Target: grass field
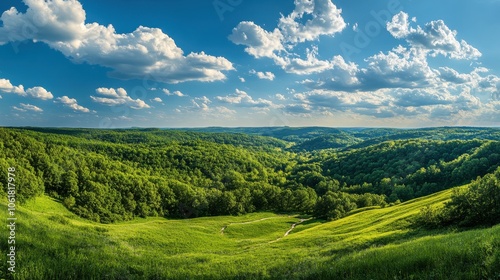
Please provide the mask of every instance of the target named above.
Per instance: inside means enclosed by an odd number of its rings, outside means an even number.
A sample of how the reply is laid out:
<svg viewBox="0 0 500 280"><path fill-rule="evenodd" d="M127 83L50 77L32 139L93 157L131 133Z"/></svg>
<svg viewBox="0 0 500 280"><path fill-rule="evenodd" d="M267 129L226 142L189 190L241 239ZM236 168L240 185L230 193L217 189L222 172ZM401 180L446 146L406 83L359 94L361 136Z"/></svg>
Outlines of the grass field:
<svg viewBox="0 0 500 280"><path fill-rule="evenodd" d="M440 204L450 198L450 190L390 207L361 211L336 221L307 220L296 225L288 236L283 235L304 217L266 213L257 213L240 216L209 217L186 220L169 220L161 218L138 219L127 222L107 225L90 222L75 216L60 204L48 197L40 197L17 210L16 247L17 253L15 279L215 279L226 278L253 279L266 278L291 279L500 279L500 227L463 231L448 229L429 231L413 227L411 221L423 206ZM7 230L1 230L1 252L7 251ZM0 217L5 221L7 210L6 203L0 203ZM8 266L2 261L2 274Z"/></svg>

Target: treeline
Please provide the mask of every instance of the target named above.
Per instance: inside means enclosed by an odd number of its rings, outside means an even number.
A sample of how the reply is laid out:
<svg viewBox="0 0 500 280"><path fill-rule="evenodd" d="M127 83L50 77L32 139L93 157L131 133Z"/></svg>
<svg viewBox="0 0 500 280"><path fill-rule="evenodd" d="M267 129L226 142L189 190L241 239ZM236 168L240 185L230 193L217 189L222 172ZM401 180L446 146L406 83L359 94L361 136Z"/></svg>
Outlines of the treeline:
<svg viewBox="0 0 500 280"><path fill-rule="evenodd" d="M443 226L456 225L464 227L479 226L491 226L500 223L500 208L497 206L500 205L500 167L495 172L475 180L468 186L462 188L458 188L454 190L451 201L447 202L442 208L437 208L429 206L422 209L420 214L416 222L418 224L433 228Z"/></svg>
<svg viewBox="0 0 500 280"><path fill-rule="evenodd" d="M139 217L158 216L181 218L220 215L237 215L256 211L301 212L329 219L337 219L360 207L384 206L388 203L409 199L463 183L490 172L500 164L500 147L498 142L481 140L459 141L443 141L415 140L387 142L370 147L342 152L326 151L311 153L286 152L279 140L258 136L221 133L202 133L160 130L24 129L0 128L0 168L2 191L6 192L7 168L16 167L17 198L21 202L45 193L62 201L67 208L83 217L106 223ZM250 142L254 143L248 148L244 147Z"/></svg>
<svg viewBox="0 0 500 280"><path fill-rule="evenodd" d="M325 152L311 159L309 163L321 167L315 175L336 180L342 186L341 190L350 193L373 193L386 195L393 202L399 200L403 201L426 195L452 187L468 183L477 177L493 172L500 164L500 142L488 140L460 140L442 141L413 139L401 141L391 141L365 148L357 149L333 154Z"/></svg>
<svg viewBox="0 0 500 280"><path fill-rule="evenodd" d="M236 215L259 211L318 213L321 197L310 187L286 188L287 175L294 164L292 155L285 153L267 153L247 150L231 145L211 143L200 140L191 140L183 143L173 142L163 147L112 143L71 136L53 134L30 136L23 132L9 129L0 129L1 144L4 152L0 158L0 165L4 174L11 165L18 170L16 179L18 201L23 202L44 192L62 201L65 206L82 217L105 223L130 219L134 217L159 216L183 218L218 215ZM362 197L353 196L350 208L338 209L344 213L359 206L372 205L376 202L386 203L383 197L370 198L370 193ZM0 179L5 193L7 174Z"/></svg>

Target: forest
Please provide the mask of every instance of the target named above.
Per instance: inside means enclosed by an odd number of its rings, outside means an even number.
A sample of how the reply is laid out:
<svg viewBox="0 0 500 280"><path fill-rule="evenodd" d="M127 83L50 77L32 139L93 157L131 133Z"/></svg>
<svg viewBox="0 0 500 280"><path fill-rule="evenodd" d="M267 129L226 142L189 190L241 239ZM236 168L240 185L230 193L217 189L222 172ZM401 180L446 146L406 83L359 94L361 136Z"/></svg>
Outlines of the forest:
<svg viewBox="0 0 500 280"><path fill-rule="evenodd" d="M339 129L314 127L300 128L282 127L260 128L144 129L139 128L123 129L26 128L0 128L0 179L2 196L6 197L9 167L16 167L17 198L22 204L44 194L56 199L72 212L83 218L102 223L110 223L131 220L137 217L164 217L177 219L226 215L240 215L254 212L301 213L328 220L338 219L359 208L372 207L378 208L396 204L475 181L479 177L494 173L500 165L500 129L456 127L418 129L346 128ZM436 224L438 216L431 208L426 215L428 224ZM455 216L464 215L455 207ZM450 216L441 223L451 222Z"/></svg>

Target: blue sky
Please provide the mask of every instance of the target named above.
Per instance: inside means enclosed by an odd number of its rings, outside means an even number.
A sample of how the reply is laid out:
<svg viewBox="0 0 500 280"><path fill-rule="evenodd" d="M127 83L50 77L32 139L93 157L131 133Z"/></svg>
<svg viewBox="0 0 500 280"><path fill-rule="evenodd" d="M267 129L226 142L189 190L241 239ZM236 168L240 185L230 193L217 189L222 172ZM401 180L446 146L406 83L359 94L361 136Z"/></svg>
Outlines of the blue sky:
<svg viewBox="0 0 500 280"><path fill-rule="evenodd" d="M139 127L259 126L412 127L455 125L498 126L500 122L500 33L500 0L457 1L397 0L384 1L314 0L212 0L156 1L108 0L104 1L76 0L8 0L0 2L0 125L4 126Z"/></svg>

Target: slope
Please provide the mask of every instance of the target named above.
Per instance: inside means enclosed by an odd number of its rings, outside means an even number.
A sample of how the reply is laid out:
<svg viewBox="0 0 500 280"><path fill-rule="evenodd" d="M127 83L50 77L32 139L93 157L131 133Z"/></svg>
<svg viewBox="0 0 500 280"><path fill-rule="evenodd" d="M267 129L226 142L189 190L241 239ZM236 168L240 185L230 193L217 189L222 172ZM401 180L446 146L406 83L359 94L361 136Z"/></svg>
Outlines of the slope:
<svg viewBox="0 0 500 280"><path fill-rule="evenodd" d="M498 279L500 270L500 227L467 231L442 230L428 231L412 227L411 221L423 206L434 204L441 204L451 196L451 190L442 192L387 208L361 210L345 218L331 222L311 220L298 224L287 236L283 235L303 217L262 213L255 213L236 217L232 216L208 217L185 220L169 220L161 218L136 219L132 221L108 225L99 224L82 219L68 211L58 202L43 196L18 209L17 254L18 267L14 279L125 279L180 279L193 278L212 279L229 278L254 279L258 278L365 279L432 279L478 279L483 278ZM0 218L5 220L6 206L4 201L0 205ZM1 231L0 240L7 240L7 231ZM0 242L2 251L7 251L6 242ZM6 271L6 264L2 263L2 272Z"/></svg>

